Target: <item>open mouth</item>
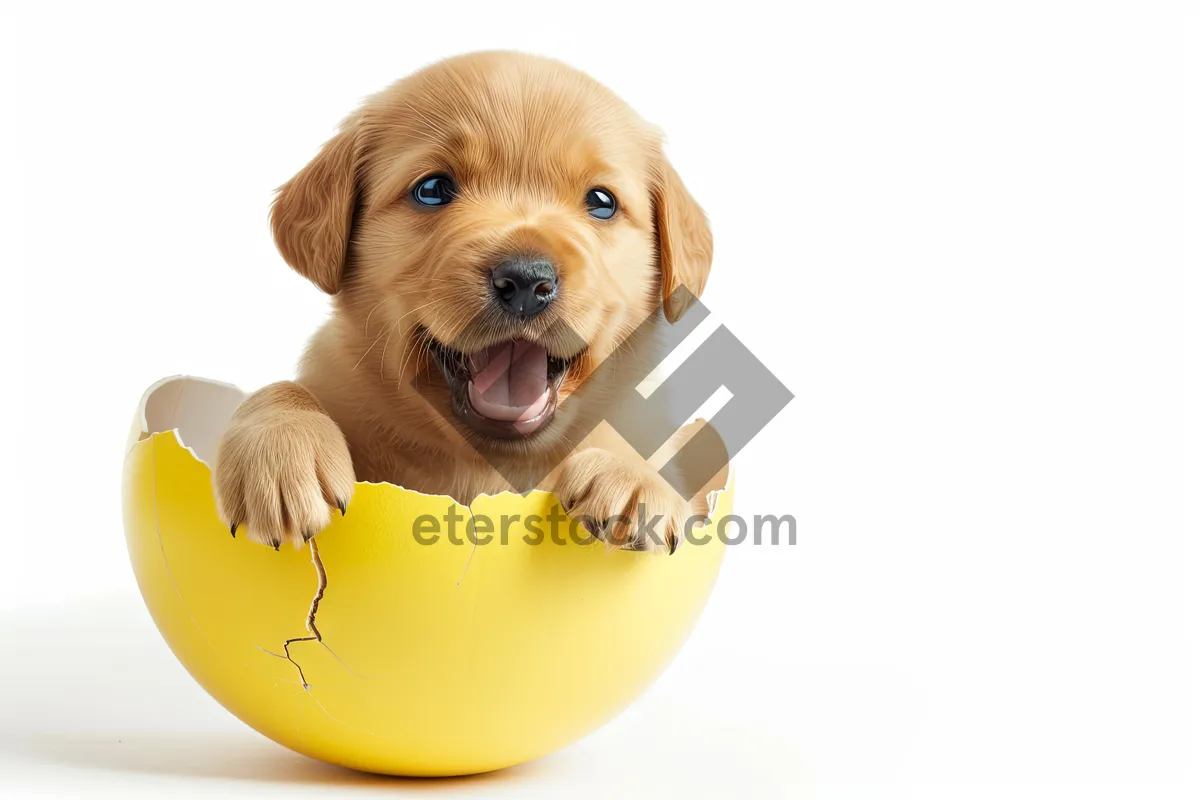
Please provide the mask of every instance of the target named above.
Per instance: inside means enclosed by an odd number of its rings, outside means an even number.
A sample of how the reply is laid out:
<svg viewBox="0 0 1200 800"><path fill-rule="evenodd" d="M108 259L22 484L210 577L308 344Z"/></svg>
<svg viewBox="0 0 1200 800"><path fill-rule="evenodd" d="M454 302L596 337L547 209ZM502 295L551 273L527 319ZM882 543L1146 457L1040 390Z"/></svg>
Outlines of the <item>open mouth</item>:
<svg viewBox="0 0 1200 800"><path fill-rule="evenodd" d="M557 404L559 390L568 371L581 354L566 358L553 357L544 346L528 340L514 339L470 353L463 353L435 341L431 342L430 349L451 390L451 406L458 417L476 431L498 438L521 438L530 436L545 427L553 417Z"/></svg>

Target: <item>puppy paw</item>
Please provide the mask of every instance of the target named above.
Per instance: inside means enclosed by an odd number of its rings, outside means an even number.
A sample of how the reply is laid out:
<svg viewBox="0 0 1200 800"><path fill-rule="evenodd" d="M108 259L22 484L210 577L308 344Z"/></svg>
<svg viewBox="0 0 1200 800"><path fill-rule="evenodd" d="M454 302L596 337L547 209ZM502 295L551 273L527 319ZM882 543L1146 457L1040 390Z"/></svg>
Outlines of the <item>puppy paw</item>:
<svg viewBox="0 0 1200 800"><path fill-rule="evenodd" d="M566 512L580 521L595 538L622 549L674 553L682 539L685 523L690 514L689 505L664 478L643 464L634 464L601 449L592 448L574 455L566 462L554 490Z"/></svg>
<svg viewBox="0 0 1200 800"><path fill-rule="evenodd" d="M214 483L218 514L235 537L241 529L250 540L276 548L286 542L301 546L328 525L332 508L339 508L343 514L354 490L355 476L347 444L338 426L324 413L304 410L272 411L234 420L223 435L217 452Z"/></svg>

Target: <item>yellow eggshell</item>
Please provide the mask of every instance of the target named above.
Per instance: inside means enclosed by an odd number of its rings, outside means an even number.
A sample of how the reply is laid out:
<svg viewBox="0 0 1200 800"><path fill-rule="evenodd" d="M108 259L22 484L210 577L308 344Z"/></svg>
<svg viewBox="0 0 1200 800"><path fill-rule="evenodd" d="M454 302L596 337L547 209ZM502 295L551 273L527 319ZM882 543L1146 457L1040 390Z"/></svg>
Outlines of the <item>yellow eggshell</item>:
<svg viewBox="0 0 1200 800"><path fill-rule="evenodd" d="M284 641L311 636L306 623L318 580L308 549L276 551L232 535L217 517L207 463L217 434L242 395L231 387L192 379L168 379L147 391L125 462L124 505L128 546L140 589L160 632L191 675L227 709L268 738L313 758L365 771L416 776L458 775L499 769L537 758L577 740L616 715L646 689L680 648L705 604L725 553L714 524L731 511L731 488L715 493L713 523L694 532L708 544L685 544L671 557L609 550L602 545L573 543L560 526L565 544L525 542L523 521L531 515L547 518L557 500L546 492L481 496L467 509L442 496L429 496L387 484L359 483L345 518L338 516L316 539L328 582L314 621L323 639L294 642L285 658ZM505 545L496 538L477 547L450 542L443 517L452 506L463 517L486 515L499 527L503 515L518 515ZM427 513L437 520L438 543L421 545L413 534L415 521ZM205 442L191 451L188 433Z"/></svg>

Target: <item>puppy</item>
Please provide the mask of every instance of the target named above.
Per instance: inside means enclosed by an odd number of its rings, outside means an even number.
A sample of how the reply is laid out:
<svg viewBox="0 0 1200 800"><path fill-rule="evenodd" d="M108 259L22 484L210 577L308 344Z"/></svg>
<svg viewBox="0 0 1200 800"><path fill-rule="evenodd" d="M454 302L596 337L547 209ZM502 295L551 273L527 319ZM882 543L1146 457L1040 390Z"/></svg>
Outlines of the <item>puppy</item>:
<svg viewBox="0 0 1200 800"><path fill-rule="evenodd" d="M278 249L290 266L332 297L333 316L311 339L296 381L272 384L255 393L237 410L219 445L214 478L219 515L232 530L269 546L305 542L328 524L333 507L345 512L358 479L448 495L465 504L481 493L542 488L555 492L568 514L589 522L591 534L621 548L675 551L690 505L614 431L602 423L607 393L596 371L611 358L622 359L631 332L676 321L685 309L674 292L681 286L699 297L710 269L713 243L706 217L663 154L660 134L604 86L558 61L514 53L477 53L436 63L367 99L304 169L280 188L270 220ZM655 536L640 535L626 522L640 505L664 521ZM587 384L586 404L563 402Z"/></svg>

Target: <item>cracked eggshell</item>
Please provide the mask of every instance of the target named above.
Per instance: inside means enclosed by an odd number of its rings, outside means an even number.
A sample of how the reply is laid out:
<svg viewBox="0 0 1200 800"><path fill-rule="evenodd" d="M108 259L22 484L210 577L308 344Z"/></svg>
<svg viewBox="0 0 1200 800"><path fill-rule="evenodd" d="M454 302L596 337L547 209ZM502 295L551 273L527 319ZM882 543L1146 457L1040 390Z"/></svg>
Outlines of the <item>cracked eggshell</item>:
<svg viewBox="0 0 1200 800"><path fill-rule="evenodd" d="M231 535L216 515L209 465L222 427L245 395L232 386L190 378L171 378L150 387L139 408L124 466L124 512L128 547L141 592L161 634L190 674L224 707L265 736L309 757L364 771L415 776L459 775L494 770L537 758L577 740L611 719L645 691L681 647L706 602L725 552L714 523L731 512L731 488L712 493L713 523L695 533L713 537L705 546L684 543L673 557L607 550L601 545L527 545L516 532L507 544L455 545L442 529L436 545L420 545L412 535L415 519L427 514L442 522L450 507L466 518L469 510L448 500L384 484L359 483L346 517L337 516L317 540L328 583L315 620L324 642L302 641L289 645L293 663L282 656L284 641L309 635L304 626L318 581L308 550L274 550ZM510 494L477 497L470 510L499 521L502 515L548 515L556 499L537 490L526 497Z"/></svg>

